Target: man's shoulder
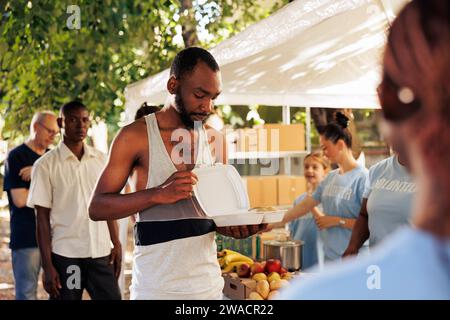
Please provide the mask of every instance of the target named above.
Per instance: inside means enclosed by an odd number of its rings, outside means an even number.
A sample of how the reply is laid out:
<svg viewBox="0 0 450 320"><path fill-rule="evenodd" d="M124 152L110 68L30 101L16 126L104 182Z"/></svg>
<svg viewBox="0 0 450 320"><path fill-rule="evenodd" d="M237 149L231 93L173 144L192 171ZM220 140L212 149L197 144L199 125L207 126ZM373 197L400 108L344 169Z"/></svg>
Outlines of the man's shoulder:
<svg viewBox="0 0 450 320"><path fill-rule="evenodd" d="M23 143L19 145L10 150L8 153L7 159L14 159L20 156L21 155L26 153L26 148L27 148L25 144Z"/></svg>
<svg viewBox="0 0 450 320"><path fill-rule="evenodd" d="M105 159L107 155L102 151L98 149L93 146L92 146L85 144L85 147L89 149L89 152L97 158L104 159Z"/></svg>
<svg viewBox="0 0 450 320"><path fill-rule="evenodd" d="M113 148L117 150L121 150L126 148L128 153L130 152L134 153L139 151L147 146L148 137L145 119L139 119L121 128L115 137L113 143L114 147Z"/></svg>
<svg viewBox="0 0 450 320"><path fill-rule="evenodd" d="M146 121L143 117L125 126L120 129L119 134L121 136L127 136L137 138L146 139L147 135L147 128Z"/></svg>
<svg viewBox="0 0 450 320"><path fill-rule="evenodd" d="M52 164L53 164L54 161L58 154L57 149L57 147L55 147L55 148L49 151L44 154L38 159L36 161L34 164L35 169L36 168L39 167L48 166Z"/></svg>

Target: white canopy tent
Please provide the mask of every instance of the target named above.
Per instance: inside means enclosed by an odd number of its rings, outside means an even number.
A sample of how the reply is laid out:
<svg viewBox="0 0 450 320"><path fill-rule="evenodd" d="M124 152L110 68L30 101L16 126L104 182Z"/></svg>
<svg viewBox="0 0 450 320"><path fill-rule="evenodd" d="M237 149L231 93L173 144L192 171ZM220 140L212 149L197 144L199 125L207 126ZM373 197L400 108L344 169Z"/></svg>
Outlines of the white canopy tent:
<svg viewBox="0 0 450 320"><path fill-rule="evenodd" d="M386 41L385 32L397 13L408 0L295 0L269 17L251 26L239 34L221 43L211 50L221 68L223 83L223 91L216 103L234 105L259 104L277 106L294 106L346 108L379 108L375 90L380 78L381 53ZM126 106L126 120L131 121L140 105L144 102L151 104L165 104L168 96L166 85L169 75L169 69L127 86L125 90ZM298 153L283 155L285 174L290 174L290 156ZM307 150L310 150L309 131L310 121L306 121ZM122 219L121 237L126 236L127 219ZM289 108L283 108L283 119L289 119ZM257 153L256 158L265 158ZM123 288L124 283L123 278L120 282Z"/></svg>
<svg viewBox="0 0 450 320"><path fill-rule="evenodd" d="M239 34L221 43L211 50L221 67L223 83L223 91L216 104L244 105L248 104L279 105L318 107L379 108L375 90L379 81L381 56L386 40L386 31L390 23L398 12L408 0L297 0L287 5L269 17L251 26ZM130 85L125 89L127 119L132 119L138 107L145 101L151 104L165 104L167 97L166 83L169 77L169 69Z"/></svg>

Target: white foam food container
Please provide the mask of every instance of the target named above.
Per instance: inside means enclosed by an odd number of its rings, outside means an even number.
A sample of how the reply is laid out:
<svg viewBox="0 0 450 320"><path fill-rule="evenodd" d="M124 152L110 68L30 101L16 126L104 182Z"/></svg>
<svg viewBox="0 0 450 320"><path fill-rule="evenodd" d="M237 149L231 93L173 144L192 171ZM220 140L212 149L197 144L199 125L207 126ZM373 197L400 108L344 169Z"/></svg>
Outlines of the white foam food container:
<svg viewBox="0 0 450 320"><path fill-rule="evenodd" d="M194 194L199 204L206 215L210 216L218 227L245 225L255 225L263 223L273 223L282 221L285 211L279 210L263 212L254 211L250 210L249 199L244 183L236 169L231 165L217 164L213 166L196 168L192 171L198 176L198 181L194 188Z"/></svg>

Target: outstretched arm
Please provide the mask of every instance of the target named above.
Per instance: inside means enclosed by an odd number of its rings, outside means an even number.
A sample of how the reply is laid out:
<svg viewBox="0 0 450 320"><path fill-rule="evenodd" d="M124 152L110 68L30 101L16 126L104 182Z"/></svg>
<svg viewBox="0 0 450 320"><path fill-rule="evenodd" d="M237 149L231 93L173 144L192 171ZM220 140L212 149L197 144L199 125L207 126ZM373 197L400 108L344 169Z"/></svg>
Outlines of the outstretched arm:
<svg viewBox="0 0 450 320"><path fill-rule="evenodd" d="M316 206L320 203L320 202L316 200L312 197L308 195L307 197L295 206L286 212L286 213L283 219L283 224L287 223L295 219L307 214L309 212Z"/></svg>
<svg viewBox="0 0 450 320"><path fill-rule="evenodd" d="M91 219L95 221L102 220L120 219L126 217L150 207L160 204L174 203L182 199L190 198L192 195L193 186L197 181L195 176L192 172L184 171L176 172L170 177L160 186L131 193L125 194L119 193L125 185L132 170L135 162L139 158L140 146L135 142L141 139L141 132L136 129L136 121L119 132L112 145L108 161L106 166L98 182L92 197L89 208L89 214Z"/></svg>

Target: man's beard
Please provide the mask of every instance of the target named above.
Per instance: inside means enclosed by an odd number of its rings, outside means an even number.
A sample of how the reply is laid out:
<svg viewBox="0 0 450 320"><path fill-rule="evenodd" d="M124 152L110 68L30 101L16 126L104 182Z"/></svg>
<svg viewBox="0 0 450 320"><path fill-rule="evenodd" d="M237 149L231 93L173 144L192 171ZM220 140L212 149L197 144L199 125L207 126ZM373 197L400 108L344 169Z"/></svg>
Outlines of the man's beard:
<svg viewBox="0 0 450 320"><path fill-rule="evenodd" d="M176 92L175 97L175 103L178 111L180 115L181 120L185 126L189 129L194 129L196 122L198 126L199 125L202 124L202 125L206 122L209 117L209 114L204 120L200 121L196 121L192 120L191 116L198 115L205 115L201 113L188 113L186 109L186 107L180 92Z"/></svg>

